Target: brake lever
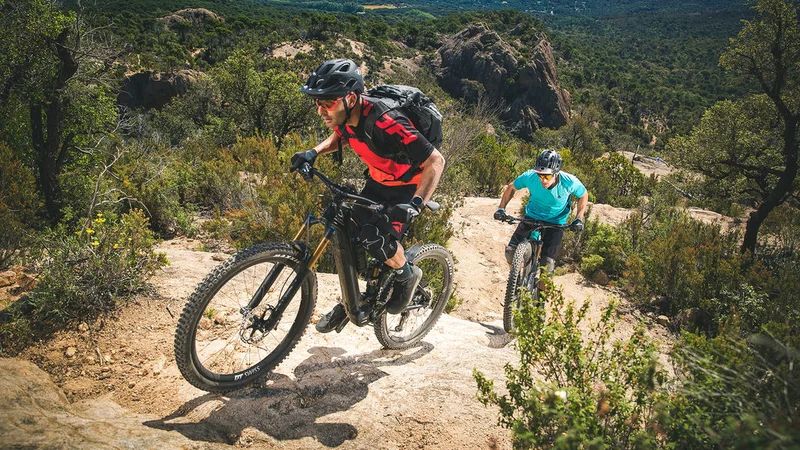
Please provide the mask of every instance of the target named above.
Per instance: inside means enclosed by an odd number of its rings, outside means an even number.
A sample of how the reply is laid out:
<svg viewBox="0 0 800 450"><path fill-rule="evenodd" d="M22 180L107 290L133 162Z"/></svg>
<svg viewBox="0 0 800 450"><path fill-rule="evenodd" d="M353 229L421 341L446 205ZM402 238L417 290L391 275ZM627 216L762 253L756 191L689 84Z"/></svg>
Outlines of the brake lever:
<svg viewBox="0 0 800 450"><path fill-rule="evenodd" d="M308 162L304 162L298 169L298 171L301 175L306 181L311 181L313 176L311 172L311 166Z"/></svg>

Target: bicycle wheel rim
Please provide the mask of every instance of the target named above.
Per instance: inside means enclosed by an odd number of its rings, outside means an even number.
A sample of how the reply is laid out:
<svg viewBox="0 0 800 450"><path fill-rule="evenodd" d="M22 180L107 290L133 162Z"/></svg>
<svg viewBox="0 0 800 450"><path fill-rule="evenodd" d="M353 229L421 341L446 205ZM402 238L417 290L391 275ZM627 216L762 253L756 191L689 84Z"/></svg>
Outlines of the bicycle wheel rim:
<svg viewBox="0 0 800 450"><path fill-rule="evenodd" d="M277 262L283 265L282 271L251 315L269 314L283 293L297 274L290 261L266 255L247 262L220 279L210 292L203 311L198 315L191 341L192 364L202 377L221 384L236 382L261 373L279 362L291 348L295 340L306 325L303 320L302 289L298 290L287 306L275 328L264 334L246 327L247 317L241 312L263 280Z"/></svg>
<svg viewBox="0 0 800 450"><path fill-rule="evenodd" d="M530 275L530 270L526 270L531 264L526 264L525 257L526 252L525 245L531 245L524 242L517 246L513 256L506 288L506 295L504 300L503 321L504 330L510 333L516 329L516 322L514 317L515 311L519 311L522 306L520 291L525 284L526 278Z"/></svg>
<svg viewBox="0 0 800 450"><path fill-rule="evenodd" d="M390 348L399 348L412 345L420 340L428 333L440 316L452 292L452 265L446 254L446 250L432 247L420 251L419 255L413 263L423 271L423 277L417 289L410 305L401 314L383 314L378 325L384 330L386 342L381 339L382 344Z"/></svg>

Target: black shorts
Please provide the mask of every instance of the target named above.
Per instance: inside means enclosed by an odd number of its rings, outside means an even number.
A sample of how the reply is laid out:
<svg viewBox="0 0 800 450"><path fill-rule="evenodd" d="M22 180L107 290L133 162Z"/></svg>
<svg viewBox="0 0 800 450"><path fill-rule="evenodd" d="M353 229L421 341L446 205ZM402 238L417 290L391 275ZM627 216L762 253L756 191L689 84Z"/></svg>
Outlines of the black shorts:
<svg viewBox="0 0 800 450"><path fill-rule="evenodd" d="M353 216L360 229L359 238L372 256L379 260L384 261L394 256L397 250L397 243L408 225L400 222L392 222L383 214L378 214L363 208L353 208ZM409 203L417 189L417 185L391 186L382 185L369 178L360 195L371 200L388 205L393 205L405 203Z"/></svg>
<svg viewBox="0 0 800 450"><path fill-rule="evenodd" d="M564 235L564 229L558 228L547 228L541 231L541 238L543 242L543 247L541 253L542 257L549 257L555 261ZM516 247L520 241L529 237L533 226L524 222L520 222L517 227L508 245L511 247Z"/></svg>

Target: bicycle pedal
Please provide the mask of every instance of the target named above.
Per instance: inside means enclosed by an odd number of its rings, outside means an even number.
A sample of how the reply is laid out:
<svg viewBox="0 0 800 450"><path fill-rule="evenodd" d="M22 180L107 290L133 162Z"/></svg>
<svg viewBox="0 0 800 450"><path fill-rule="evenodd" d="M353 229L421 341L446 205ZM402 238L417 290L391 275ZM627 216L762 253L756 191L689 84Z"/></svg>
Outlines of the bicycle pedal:
<svg viewBox="0 0 800 450"><path fill-rule="evenodd" d="M361 327L369 323L371 316L373 308L371 304L363 304L358 310L356 314L356 322L355 322L357 326Z"/></svg>
<svg viewBox="0 0 800 450"><path fill-rule="evenodd" d="M340 333L349 322L351 320L347 317L346 317L341 321L342 322L333 329L338 333Z"/></svg>

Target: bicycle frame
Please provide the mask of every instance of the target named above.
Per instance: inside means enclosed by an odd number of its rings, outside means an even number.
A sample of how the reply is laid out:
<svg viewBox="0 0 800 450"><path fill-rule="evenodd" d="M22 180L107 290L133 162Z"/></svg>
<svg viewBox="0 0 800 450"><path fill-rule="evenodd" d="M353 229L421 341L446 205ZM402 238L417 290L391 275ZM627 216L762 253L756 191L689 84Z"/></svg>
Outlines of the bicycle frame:
<svg viewBox="0 0 800 450"><path fill-rule="evenodd" d="M524 238L518 245L530 243L536 244L536 255L531 254L531 260L525 262L527 266L530 261L540 261L541 253L544 241L542 239L542 231L549 228L552 229L570 229L570 225L559 224L555 224L527 218L519 218L511 216L506 216L505 222L512 224L523 222L532 225L533 227L527 237Z"/></svg>
<svg viewBox="0 0 800 450"><path fill-rule="evenodd" d="M366 268L367 289L365 293L361 292L358 282L359 275L356 262L356 251L366 251L354 242L351 232L353 222L352 215L352 207L348 201L376 212L383 212L383 206L371 200L351 193L327 179L317 170L309 166L299 171L307 180L316 175L332 193L333 197L321 218L315 218L313 214L309 214L292 240L292 244L298 249L303 256L296 279L292 281L283 296L278 300L273 312L259 327L267 330L275 325L307 276L312 273L319 259L332 241L336 241L333 251L335 265L339 278L344 308L350 321L360 326L367 324L380 311L363 305L374 306L377 294L380 287L378 282L390 268L382 263L377 263L375 259ZM267 290L277 278L284 266L277 263L265 278L246 308L251 311L259 304ZM319 223L325 225L325 230L322 238L313 251L303 239L311 227ZM406 251L406 257L412 260L418 248L414 246ZM439 207L432 201L433 207Z"/></svg>

